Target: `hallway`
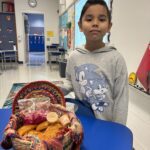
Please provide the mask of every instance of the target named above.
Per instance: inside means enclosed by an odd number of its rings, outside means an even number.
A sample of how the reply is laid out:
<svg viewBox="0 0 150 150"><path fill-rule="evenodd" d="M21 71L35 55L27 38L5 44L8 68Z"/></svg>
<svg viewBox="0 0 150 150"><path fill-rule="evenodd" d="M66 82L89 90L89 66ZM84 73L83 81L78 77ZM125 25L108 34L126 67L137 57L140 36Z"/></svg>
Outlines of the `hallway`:
<svg viewBox="0 0 150 150"><path fill-rule="evenodd" d="M44 64L45 62L45 52L29 52L28 56L28 60L27 65L34 66L39 66Z"/></svg>

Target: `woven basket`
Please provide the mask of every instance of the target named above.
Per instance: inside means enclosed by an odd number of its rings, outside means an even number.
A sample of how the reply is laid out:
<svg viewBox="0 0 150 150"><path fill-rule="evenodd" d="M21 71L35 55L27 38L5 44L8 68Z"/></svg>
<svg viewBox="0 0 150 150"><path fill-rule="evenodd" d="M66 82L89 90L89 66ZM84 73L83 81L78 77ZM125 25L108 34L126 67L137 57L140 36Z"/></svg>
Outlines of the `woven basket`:
<svg viewBox="0 0 150 150"><path fill-rule="evenodd" d="M83 136L83 130L81 125L75 114L66 110L64 106L66 105L65 102L64 96L60 89L56 86L50 82L46 81L36 81L28 84L23 87L16 95L13 102L12 113L9 122L6 127L4 133L4 137L1 146L6 149L13 147L16 150L66 150L79 149ZM20 127L24 125L24 116L21 111L20 113L18 102L18 100L23 99L24 99L36 98L40 96L41 97L48 97L50 100L50 105L46 111L49 112L55 112L59 115L67 114L69 116L70 122L70 126L69 128L64 130L63 133L56 137L47 141L40 140L37 136L31 136L24 137L19 136L17 132L16 132Z"/></svg>
<svg viewBox="0 0 150 150"><path fill-rule="evenodd" d="M10 148L13 146L14 149L17 150L61 150L74 150L79 149L83 136L83 131L82 126L74 113L67 111L64 106L53 104L51 104L49 108L48 112L55 112L60 115L66 114L68 115L70 120L70 124L69 128L65 129L59 136L58 134L56 138L53 138L47 141L40 140L38 137L29 135L29 136L25 137L27 138L19 136L16 131L19 128L23 125L24 121L24 120L23 116L21 112L14 115L13 113L8 124L5 129L3 142L2 143L2 147L7 148L5 147Z"/></svg>
<svg viewBox="0 0 150 150"><path fill-rule="evenodd" d="M65 102L64 95L60 89L55 85L52 83L48 81L35 81L33 82L29 82L31 83L27 84L22 88L21 88L14 98L12 106L12 110L14 114L18 112L19 111L18 102L19 99L27 99L36 97L37 99L38 95L40 97L46 97L50 98L51 103L55 104L59 104L63 106L65 106Z"/></svg>

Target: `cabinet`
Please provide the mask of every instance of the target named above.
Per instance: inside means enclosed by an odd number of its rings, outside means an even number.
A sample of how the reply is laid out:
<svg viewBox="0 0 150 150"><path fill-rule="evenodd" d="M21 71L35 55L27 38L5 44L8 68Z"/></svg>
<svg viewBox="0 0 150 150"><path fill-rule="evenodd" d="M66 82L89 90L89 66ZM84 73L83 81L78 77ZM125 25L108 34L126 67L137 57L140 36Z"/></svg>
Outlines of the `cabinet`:
<svg viewBox="0 0 150 150"><path fill-rule="evenodd" d="M38 35L29 35L29 52L44 52L44 36Z"/></svg>

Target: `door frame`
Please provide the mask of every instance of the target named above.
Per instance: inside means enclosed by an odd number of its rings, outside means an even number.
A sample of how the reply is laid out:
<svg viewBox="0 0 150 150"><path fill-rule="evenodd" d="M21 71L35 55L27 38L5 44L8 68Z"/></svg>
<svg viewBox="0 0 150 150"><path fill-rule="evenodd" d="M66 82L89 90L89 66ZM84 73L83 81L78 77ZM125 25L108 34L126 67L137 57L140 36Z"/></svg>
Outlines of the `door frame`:
<svg viewBox="0 0 150 150"><path fill-rule="evenodd" d="M25 31L24 16L26 14L42 14L44 19L43 18L44 30L44 51L46 52L46 39L45 32L46 34L45 27L45 13L43 12L37 11L33 12L35 11L25 11L27 12L22 12L22 18L24 29L23 35L24 39L23 43L24 41L24 50L25 48L24 53L25 63L28 63L29 55L29 41L27 39L27 34L26 36ZM45 58L44 58L46 61L46 53L45 54Z"/></svg>

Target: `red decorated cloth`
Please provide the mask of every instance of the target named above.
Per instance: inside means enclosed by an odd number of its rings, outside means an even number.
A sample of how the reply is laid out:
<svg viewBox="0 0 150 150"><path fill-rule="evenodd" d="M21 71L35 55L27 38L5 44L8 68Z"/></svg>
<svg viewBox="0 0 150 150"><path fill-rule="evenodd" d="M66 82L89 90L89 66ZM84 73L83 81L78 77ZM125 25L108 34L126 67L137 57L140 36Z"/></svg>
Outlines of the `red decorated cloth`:
<svg viewBox="0 0 150 150"><path fill-rule="evenodd" d="M150 44L149 44L143 57L141 61L136 74L137 74L137 77L146 90L147 90L147 92L150 87L150 78L149 80L150 76L149 78L150 74Z"/></svg>

